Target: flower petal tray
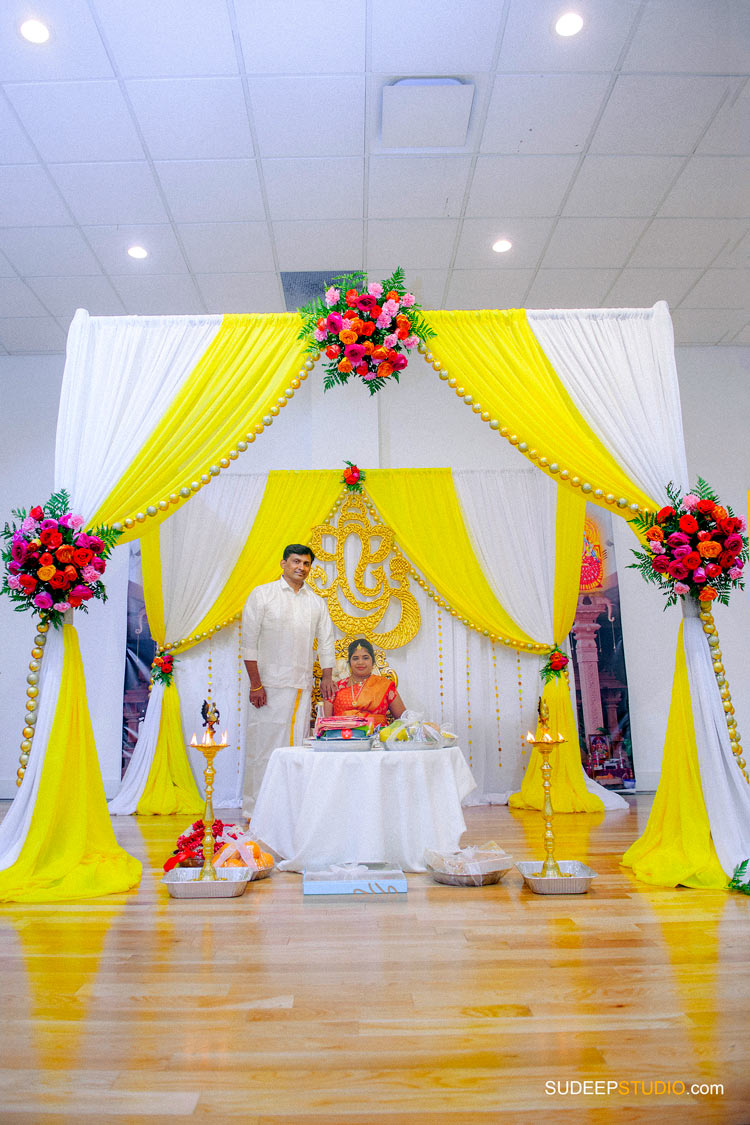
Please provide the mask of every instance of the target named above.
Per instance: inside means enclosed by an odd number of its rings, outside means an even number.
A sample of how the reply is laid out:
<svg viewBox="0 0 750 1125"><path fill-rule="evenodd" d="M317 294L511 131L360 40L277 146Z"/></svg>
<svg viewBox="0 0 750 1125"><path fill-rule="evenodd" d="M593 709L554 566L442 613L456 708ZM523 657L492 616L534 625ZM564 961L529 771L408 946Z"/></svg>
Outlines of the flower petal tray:
<svg viewBox="0 0 750 1125"><path fill-rule="evenodd" d="M224 898L239 897L245 892L248 882L258 876L247 867L228 867L217 870L217 880L199 880L201 868L180 868L176 867L165 874L161 881L166 887L171 897L179 899L214 898Z"/></svg>

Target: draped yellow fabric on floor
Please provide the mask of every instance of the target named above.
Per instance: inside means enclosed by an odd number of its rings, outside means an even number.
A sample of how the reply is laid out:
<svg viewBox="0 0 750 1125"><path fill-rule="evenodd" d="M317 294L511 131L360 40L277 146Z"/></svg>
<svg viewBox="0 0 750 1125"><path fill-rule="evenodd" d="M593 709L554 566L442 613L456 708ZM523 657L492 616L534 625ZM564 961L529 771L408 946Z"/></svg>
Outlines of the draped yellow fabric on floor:
<svg viewBox="0 0 750 1125"><path fill-rule="evenodd" d="M92 897L126 891L139 883L142 864L118 846L108 812L86 698L84 675L77 634L73 626L66 624L63 628L64 655L59 697L31 822L21 854L13 865L0 872L0 901L49 902Z"/></svg>
<svg viewBox="0 0 750 1125"><path fill-rule="evenodd" d="M720 865L713 843L701 785L686 660L683 642L683 626L681 622L678 640L674 682L659 785L645 831L623 856L622 864L631 868L638 879L649 884L673 887L679 885L697 888L725 888L729 880Z"/></svg>

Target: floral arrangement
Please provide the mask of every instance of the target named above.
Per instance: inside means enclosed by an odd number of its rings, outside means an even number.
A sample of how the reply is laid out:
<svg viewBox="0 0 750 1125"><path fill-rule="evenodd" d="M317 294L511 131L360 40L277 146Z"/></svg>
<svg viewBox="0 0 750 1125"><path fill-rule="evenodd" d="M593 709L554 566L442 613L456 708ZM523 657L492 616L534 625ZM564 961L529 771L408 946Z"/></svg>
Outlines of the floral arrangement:
<svg viewBox="0 0 750 1125"><path fill-rule="evenodd" d="M203 838L205 831L204 821L201 819L192 824L188 830L178 837L176 848L172 854L163 865L166 872L178 865L185 866L202 866L205 859L203 851ZM231 839L237 839L243 835L242 831L237 825L224 823L217 819L212 826L212 833L216 850Z"/></svg>
<svg viewBox="0 0 750 1125"><path fill-rule="evenodd" d="M372 395L385 386L389 376L399 382L399 374L407 367L409 351L435 334L424 318L414 295L406 290L403 270L399 268L383 282L368 282L366 273L358 272L336 278L322 296L299 309L303 324L298 338L306 342L308 353L324 352L324 390L346 384L353 373L364 382Z"/></svg>
<svg viewBox="0 0 750 1125"><path fill-rule="evenodd" d="M28 513L23 509L14 509L12 513L16 523L6 524L1 534L6 544L0 550L5 566L5 574L0 592L7 594L15 604L16 611L32 610L57 627L62 624L63 616L71 607L87 610L87 602L92 599L106 600L106 591L102 579L108 558L120 534L110 527L100 526L92 534L82 531L84 518L69 511L69 495L62 489L44 504L32 507Z"/></svg>
<svg viewBox="0 0 750 1125"><path fill-rule="evenodd" d="M551 651L547 662L540 671L541 678L544 684L548 683L552 680L560 677L569 663L569 657L559 648L555 647Z"/></svg>
<svg viewBox="0 0 750 1125"><path fill-rule="evenodd" d="M640 516L630 522L646 541L645 550L633 552L637 561L629 565L639 571L645 580L659 585L667 596L666 607L675 604L678 597L692 597L704 605L716 600L726 605L732 588L744 588L743 570L748 558L747 524L743 517L736 517L730 508L720 505L716 494L703 478L698 478L696 489L684 496L671 484L666 488L670 503L654 515Z"/></svg>
<svg viewBox="0 0 750 1125"><path fill-rule="evenodd" d="M365 473L359 469L357 465L349 461L345 461L346 468L345 468L340 482L344 484L349 492L353 492L358 493L362 491L362 485L366 478Z"/></svg>
<svg viewBox="0 0 750 1125"><path fill-rule="evenodd" d="M172 683L173 679L174 664L175 660L171 652L158 652L153 660L151 670L151 676L154 683L161 683L168 687Z"/></svg>

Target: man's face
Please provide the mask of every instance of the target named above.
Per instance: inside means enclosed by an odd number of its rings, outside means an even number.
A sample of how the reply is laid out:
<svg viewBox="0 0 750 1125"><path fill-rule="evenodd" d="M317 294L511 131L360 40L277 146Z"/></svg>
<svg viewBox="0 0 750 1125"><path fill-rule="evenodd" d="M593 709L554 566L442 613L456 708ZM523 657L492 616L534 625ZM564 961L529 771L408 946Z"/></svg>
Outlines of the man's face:
<svg viewBox="0 0 750 1125"><path fill-rule="evenodd" d="M312 561L309 555L296 554L290 554L286 560L282 560L281 564L283 576L289 584L296 588L300 588L309 573L312 563Z"/></svg>

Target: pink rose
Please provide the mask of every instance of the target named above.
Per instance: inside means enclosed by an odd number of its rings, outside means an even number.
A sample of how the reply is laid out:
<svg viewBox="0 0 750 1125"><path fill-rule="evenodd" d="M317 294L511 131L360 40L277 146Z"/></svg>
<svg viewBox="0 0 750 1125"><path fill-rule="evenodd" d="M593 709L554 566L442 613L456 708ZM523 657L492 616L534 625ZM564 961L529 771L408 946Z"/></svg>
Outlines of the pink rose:
<svg viewBox="0 0 750 1125"><path fill-rule="evenodd" d="M327 337L327 333L317 328L316 328L314 332L314 338L318 343L322 343Z"/></svg>
<svg viewBox="0 0 750 1125"><path fill-rule="evenodd" d="M15 561L11 561L8 565L8 570L10 574L14 576L19 574L21 570L21 564Z"/></svg>
<svg viewBox="0 0 750 1125"><path fill-rule="evenodd" d="M419 338L415 335L409 335L403 342L403 344L406 348L411 349L415 347L419 342Z"/></svg>
<svg viewBox="0 0 750 1125"><path fill-rule="evenodd" d="M683 544L674 547L672 553L673 559L682 559L691 553L691 546Z"/></svg>
<svg viewBox="0 0 750 1125"><path fill-rule="evenodd" d="M665 555L656 555L651 561L652 569L658 573L662 573L663 574L667 572L669 568L669 562Z"/></svg>
<svg viewBox="0 0 750 1125"><path fill-rule="evenodd" d="M12 543L11 550L11 557L14 562L21 563L25 560L28 550L26 543L21 540Z"/></svg>
<svg viewBox="0 0 750 1125"><path fill-rule="evenodd" d="M336 304L340 298L340 290L332 286L325 291L325 301L327 306L330 307Z"/></svg>
<svg viewBox="0 0 750 1125"><path fill-rule="evenodd" d="M370 314L377 305L377 300L375 296L368 293L358 297L355 303L355 307L361 312Z"/></svg>
<svg viewBox="0 0 750 1125"><path fill-rule="evenodd" d="M70 592L71 596L85 601L91 599L93 596L93 592L86 586L80 584L75 586L74 586Z"/></svg>
<svg viewBox="0 0 750 1125"><path fill-rule="evenodd" d="M102 558L95 557L91 560L90 567L96 571L97 575L101 575L105 571L106 567L106 562Z"/></svg>
<svg viewBox="0 0 750 1125"><path fill-rule="evenodd" d="M678 560L674 560L668 564L668 573L675 579L681 580L687 577L688 571L686 567Z"/></svg>
<svg viewBox="0 0 750 1125"><path fill-rule="evenodd" d="M358 364L364 357L366 353L363 346L355 343L353 344L346 345L344 352L345 357L354 365Z"/></svg>
<svg viewBox="0 0 750 1125"><path fill-rule="evenodd" d="M370 370L365 374L362 377L364 381L371 381L374 379L378 378L377 366L376 368Z"/></svg>
<svg viewBox="0 0 750 1125"><path fill-rule="evenodd" d="M398 355L394 357L391 361L394 370L399 371L403 370L408 364L408 358L400 352Z"/></svg>
<svg viewBox="0 0 750 1125"><path fill-rule="evenodd" d="M689 594L689 586L679 581L675 583L673 589L676 594L682 596Z"/></svg>
<svg viewBox="0 0 750 1125"><path fill-rule="evenodd" d="M741 578L743 573L741 567L733 567L728 573L729 578L735 581ZM9 580L9 586L11 581Z"/></svg>
<svg viewBox="0 0 750 1125"><path fill-rule="evenodd" d="M94 535L90 535L88 538L88 548L93 552L99 552L104 548L104 543L102 539Z"/></svg>
<svg viewBox="0 0 750 1125"><path fill-rule="evenodd" d="M666 554L666 550L662 542L654 541L649 544L650 551L654 555L662 555Z"/></svg>
<svg viewBox="0 0 750 1125"><path fill-rule="evenodd" d="M9 589L13 589L16 590L21 589L21 584L18 575L14 574L8 578L7 582Z"/></svg>
<svg viewBox="0 0 750 1125"><path fill-rule="evenodd" d="M55 603L53 607L55 610L61 613L67 612L71 607L67 601L60 601L62 602Z"/></svg>
<svg viewBox="0 0 750 1125"><path fill-rule="evenodd" d="M681 545L686 545L690 543L690 537L680 531L672 533L668 536L666 541L670 546L675 547Z"/></svg>
<svg viewBox="0 0 750 1125"><path fill-rule="evenodd" d="M64 513L60 518L58 522L60 528L72 528L72 523L73 515L70 513Z"/></svg>
<svg viewBox="0 0 750 1125"><path fill-rule="evenodd" d="M722 572L722 567L713 563L707 563L705 566L706 576L710 579L718 577Z"/></svg>
<svg viewBox="0 0 750 1125"><path fill-rule="evenodd" d="M70 517L70 526L76 529L81 527L84 522L83 517L77 514L72 514Z"/></svg>
<svg viewBox="0 0 750 1125"><path fill-rule="evenodd" d="M326 325L330 333L337 334L342 330L343 320L340 314L336 312L328 313L326 320Z"/></svg>
<svg viewBox="0 0 750 1125"><path fill-rule="evenodd" d="M30 516L26 516L23 520L20 526L22 531L28 534L33 534L36 530L38 526L38 522Z"/></svg>
<svg viewBox="0 0 750 1125"><path fill-rule="evenodd" d="M37 608L45 610L51 608L53 604L53 600L49 593L45 592L41 592L34 597L33 602Z"/></svg>
<svg viewBox="0 0 750 1125"><path fill-rule="evenodd" d="M706 581L707 576L703 567L698 567L693 570L693 580L698 583L702 583Z"/></svg>
<svg viewBox="0 0 750 1125"><path fill-rule="evenodd" d="M376 326L381 329L387 329L391 324L392 320L392 316L383 311L376 321Z"/></svg>
<svg viewBox="0 0 750 1125"><path fill-rule="evenodd" d="M40 526L41 530L53 529L57 529L58 525L58 521L55 519L48 518L41 521Z"/></svg>
<svg viewBox="0 0 750 1125"><path fill-rule="evenodd" d="M401 305L406 308L413 306L415 302L415 298L413 294L407 292L401 300Z"/></svg>
<svg viewBox="0 0 750 1125"><path fill-rule="evenodd" d="M75 541L75 547L79 549L90 549L90 537L85 533L79 533Z"/></svg>
<svg viewBox="0 0 750 1125"><path fill-rule="evenodd" d="M85 583L90 584L96 582L99 577L99 573L91 564L82 568L81 573L81 577Z"/></svg>
<svg viewBox="0 0 750 1125"><path fill-rule="evenodd" d="M740 516L735 518L739 519L738 520L738 525L737 530L743 533L747 531L747 522L744 516Z"/></svg>
<svg viewBox="0 0 750 1125"><path fill-rule="evenodd" d="M737 534L732 534L725 539L724 544L724 549L732 552L733 553L737 553L742 550L743 544L741 536Z"/></svg>
<svg viewBox="0 0 750 1125"><path fill-rule="evenodd" d="M377 282L373 282L368 285L367 292L376 298L382 297L383 289L383 285Z"/></svg>
<svg viewBox="0 0 750 1125"><path fill-rule="evenodd" d="M385 337L383 342L383 346L387 348L393 348L398 341L398 336L392 333Z"/></svg>

